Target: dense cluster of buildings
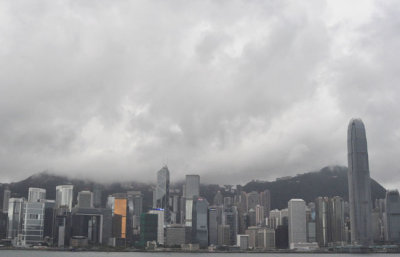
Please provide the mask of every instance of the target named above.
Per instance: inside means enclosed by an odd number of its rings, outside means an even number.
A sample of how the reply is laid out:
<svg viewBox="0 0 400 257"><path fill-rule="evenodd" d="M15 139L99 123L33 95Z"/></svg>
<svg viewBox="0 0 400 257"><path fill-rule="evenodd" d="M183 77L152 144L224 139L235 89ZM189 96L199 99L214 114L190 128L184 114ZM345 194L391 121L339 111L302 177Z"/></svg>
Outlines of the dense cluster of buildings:
<svg viewBox="0 0 400 257"><path fill-rule="evenodd" d="M245 250L302 249L306 250L331 247L341 247L349 245L367 247L376 244L400 244L400 197L398 191L387 191L386 199L378 199L372 204L365 129L361 120L355 119L350 121L348 132L349 192L349 202L344 201L341 197L319 197L308 203L301 199L290 199L286 209L278 210L271 210L271 194L270 190L246 192L240 187L225 186L224 190L218 191L210 202L200 194L200 175L188 175L181 189L170 188L170 173L167 166L158 171L156 184L153 194L153 208L145 211L143 207L143 194L139 191L131 191L109 195L106 203L102 203L101 190L94 188L90 191L80 191L75 202L73 185L60 185L56 187L56 200L46 199L46 190L39 188L29 188L28 199L11 197L11 190L5 189L2 212L0 216L0 237L16 246L48 245L55 247L82 247L103 245L117 247L131 247L152 249L157 247L180 248L187 250L206 249L238 249Z"/></svg>

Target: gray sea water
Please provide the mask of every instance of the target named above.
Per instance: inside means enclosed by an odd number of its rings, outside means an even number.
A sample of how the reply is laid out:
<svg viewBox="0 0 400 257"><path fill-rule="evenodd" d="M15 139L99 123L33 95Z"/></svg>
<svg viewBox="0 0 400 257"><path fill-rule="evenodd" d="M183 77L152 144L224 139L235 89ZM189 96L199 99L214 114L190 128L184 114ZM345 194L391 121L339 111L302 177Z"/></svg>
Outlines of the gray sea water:
<svg viewBox="0 0 400 257"><path fill-rule="evenodd" d="M109 253L105 252L69 252L47 251L8 250L7 250L0 250L0 256L3 257L162 257L160 256L177 257L191 256L198 257L268 257L278 256L280 257L287 256L300 257L313 256L334 257L332 256L349 257L366 256L371 257L394 256L400 256L400 254L331 254L310 254L300 253L296 254L292 253L170 253L160 252L156 253L144 252L113 252Z"/></svg>

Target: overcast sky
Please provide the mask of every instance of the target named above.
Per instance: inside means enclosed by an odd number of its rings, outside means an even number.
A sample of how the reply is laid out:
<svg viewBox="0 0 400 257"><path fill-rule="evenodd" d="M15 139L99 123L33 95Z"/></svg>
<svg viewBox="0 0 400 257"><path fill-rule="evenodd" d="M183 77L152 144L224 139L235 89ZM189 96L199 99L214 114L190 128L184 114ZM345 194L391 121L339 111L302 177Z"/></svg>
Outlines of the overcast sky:
<svg viewBox="0 0 400 257"><path fill-rule="evenodd" d="M352 117L361 117L366 125L371 176L388 188L400 188L400 1L337 0L275 1L222 0L206 1L126 1L0 0L0 182L15 181L44 170L56 173L101 180L134 180L154 182L158 170L166 163L170 169L172 181L181 180L187 173L200 174L202 182L229 183L242 183L253 179L272 180L279 177L316 170L329 165L347 165L347 124Z"/></svg>

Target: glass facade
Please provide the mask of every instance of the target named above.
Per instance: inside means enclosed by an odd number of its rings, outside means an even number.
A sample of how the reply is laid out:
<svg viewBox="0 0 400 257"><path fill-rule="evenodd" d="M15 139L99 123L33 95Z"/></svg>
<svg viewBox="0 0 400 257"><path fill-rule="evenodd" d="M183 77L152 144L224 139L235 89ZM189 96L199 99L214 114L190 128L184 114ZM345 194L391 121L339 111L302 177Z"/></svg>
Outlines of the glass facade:
<svg viewBox="0 0 400 257"><path fill-rule="evenodd" d="M35 202L24 202L23 214L22 237L22 245L34 245L43 242L44 224L44 215L45 203Z"/></svg>

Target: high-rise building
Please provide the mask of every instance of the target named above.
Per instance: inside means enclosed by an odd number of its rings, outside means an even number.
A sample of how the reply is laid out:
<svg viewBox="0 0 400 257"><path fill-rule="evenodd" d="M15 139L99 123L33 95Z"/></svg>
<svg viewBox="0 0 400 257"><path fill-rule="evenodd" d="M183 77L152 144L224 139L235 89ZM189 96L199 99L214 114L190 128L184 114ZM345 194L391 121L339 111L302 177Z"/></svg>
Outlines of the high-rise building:
<svg viewBox="0 0 400 257"><path fill-rule="evenodd" d="M31 202L25 202L23 206L23 215L22 238L22 242L21 242L23 246L33 245L37 245L43 242L44 228L44 220L45 202L37 202L33 201Z"/></svg>
<svg viewBox="0 0 400 257"><path fill-rule="evenodd" d="M266 225L265 224L264 206L258 205L256 205L256 210L255 208L256 216L256 225L261 227L262 226Z"/></svg>
<svg viewBox="0 0 400 257"><path fill-rule="evenodd" d="M199 191L200 185L200 176L198 175L186 175L185 192L183 193L185 193L184 197L188 199L193 199L194 196L198 196L200 195Z"/></svg>
<svg viewBox="0 0 400 257"><path fill-rule="evenodd" d="M93 188L93 204L95 208L99 208L103 207L102 200L102 190L100 186L101 185L95 184Z"/></svg>
<svg viewBox="0 0 400 257"><path fill-rule="evenodd" d="M164 216L165 214L164 209L158 208L160 209L153 209L149 211L149 214L157 214L158 219L157 224L158 224L157 229L157 243L163 245L164 243L164 220L165 220Z"/></svg>
<svg viewBox="0 0 400 257"><path fill-rule="evenodd" d="M93 208L93 193L89 191L82 191L78 193L77 201L78 203L78 208Z"/></svg>
<svg viewBox="0 0 400 257"><path fill-rule="evenodd" d="M232 206L224 210L223 215L223 224L225 225L229 225L230 229L230 245L236 245L237 236L239 227L238 213L237 208L236 206Z"/></svg>
<svg viewBox="0 0 400 257"><path fill-rule="evenodd" d="M35 188L31 187L29 188L28 197L28 202L39 202L46 199L46 190L41 188Z"/></svg>
<svg viewBox="0 0 400 257"><path fill-rule="evenodd" d="M400 243L400 198L398 190L390 190L386 192L385 204L386 208L385 229L386 227L385 240L392 243Z"/></svg>
<svg viewBox="0 0 400 257"><path fill-rule="evenodd" d="M344 227L345 229L344 207L344 202L342 198L338 196L334 196L336 197L331 198L329 202L329 209L331 221L330 222L331 233L330 237L331 241L332 242L336 244L342 244L346 241L345 236L345 232Z"/></svg>
<svg viewBox="0 0 400 257"><path fill-rule="evenodd" d="M269 190L266 190L260 193L260 205L263 206L264 210L264 218L267 218L269 214L271 203L271 195Z"/></svg>
<svg viewBox="0 0 400 257"><path fill-rule="evenodd" d="M208 217L209 222L208 223L209 240L209 244L212 245L217 245L218 241L218 212L216 206L211 206L208 211L209 212Z"/></svg>
<svg viewBox="0 0 400 257"><path fill-rule="evenodd" d="M192 224L192 219L193 199L195 196L199 196L200 175L186 175L186 181L184 189L185 189L184 193L185 203L186 208L185 209L185 222L186 226L191 226Z"/></svg>
<svg viewBox="0 0 400 257"><path fill-rule="evenodd" d="M128 206L130 218L132 219L132 224L133 234L136 234L135 235L139 233L140 221L140 217L143 211L143 194L139 191L129 191L127 192L128 200Z"/></svg>
<svg viewBox="0 0 400 257"><path fill-rule="evenodd" d="M305 204L304 200L300 199L291 199L288 203L288 208L289 216L288 214L289 232L289 244L291 249L295 248L295 243L303 243L307 242L306 233L306 213Z"/></svg>
<svg viewBox="0 0 400 257"><path fill-rule="evenodd" d="M11 191L7 188L5 190L4 188L3 203L3 213L7 213L9 208L8 209L9 200L11 195Z"/></svg>
<svg viewBox="0 0 400 257"><path fill-rule="evenodd" d="M319 197L315 200L316 216L316 240L318 243L320 247L326 247L331 240L330 239L330 231L328 231L330 226L330 218L328 210L329 201L329 197Z"/></svg>
<svg viewBox="0 0 400 257"><path fill-rule="evenodd" d="M170 177L170 173L167 166L164 166L162 169L157 172L157 183L155 193L155 206L152 206L156 208L164 209L165 213L164 214L165 223L168 224L170 220L169 203L169 191Z"/></svg>
<svg viewBox="0 0 400 257"><path fill-rule="evenodd" d="M126 194L122 193L117 193L110 196L108 196L107 203L107 208L112 210L112 219L113 223L112 226L113 236L114 238L126 240L127 226L127 212L128 214L127 198Z"/></svg>
<svg viewBox="0 0 400 257"><path fill-rule="evenodd" d="M351 235L351 240L353 244L357 244L367 246L371 244L373 236L372 231L372 222L371 217L372 207L370 181L370 176L368 159L367 142L365 128L363 122L359 119L352 119L349 124L348 129L348 179L349 191L350 213Z"/></svg>
<svg viewBox="0 0 400 257"><path fill-rule="evenodd" d="M60 185L56 187L56 208L65 207L71 212L73 200L73 185Z"/></svg>
<svg viewBox="0 0 400 257"><path fill-rule="evenodd" d="M9 200L8 209L8 213L7 234L7 238L10 239L15 239L18 235L22 234L23 212L23 207L25 200L24 198L11 198Z"/></svg>
<svg viewBox="0 0 400 257"><path fill-rule="evenodd" d="M258 192L254 191L253 191L247 194L247 207L249 211L251 209L255 210L256 209L256 205L259 205L260 203L260 197Z"/></svg>
<svg viewBox="0 0 400 257"><path fill-rule="evenodd" d="M192 213L193 217L192 222L192 235L193 242L199 244L200 247L204 248L208 246L208 205L209 207L208 201L204 198L195 196L193 200L193 209Z"/></svg>
<svg viewBox="0 0 400 257"><path fill-rule="evenodd" d="M157 241L158 237L158 222L159 218L158 214L144 213L141 214L140 223L140 244L145 247L146 242L151 241Z"/></svg>

